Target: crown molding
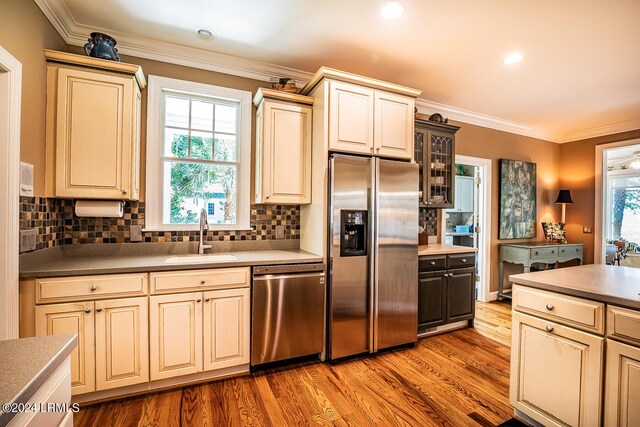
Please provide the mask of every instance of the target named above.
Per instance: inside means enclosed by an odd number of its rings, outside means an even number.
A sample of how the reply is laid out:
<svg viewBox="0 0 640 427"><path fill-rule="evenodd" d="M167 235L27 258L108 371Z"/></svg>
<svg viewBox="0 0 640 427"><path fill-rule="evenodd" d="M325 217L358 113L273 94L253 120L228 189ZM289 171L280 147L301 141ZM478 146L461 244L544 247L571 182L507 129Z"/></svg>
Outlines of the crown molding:
<svg viewBox="0 0 640 427"><path fill-rule="evenodd" d="M302 87L312 78L313 73L305 71L193 47L166 42L142 36L134 36L109 29L89 26L76 22L63 0L34 0L67 44L75 46L83 46L87 41L88 34L95 31L101 31L109 34L118 40L118 49L121 54L248 78L268 82L281 77L291 77L298 87ZM479 126L557 143L563 143L631 130L640 129L640 118L628 121L560 134L549 132L523 124L500 118L418 98L416 104L419 113L424 114L440 113L453 120Z"/></svg>

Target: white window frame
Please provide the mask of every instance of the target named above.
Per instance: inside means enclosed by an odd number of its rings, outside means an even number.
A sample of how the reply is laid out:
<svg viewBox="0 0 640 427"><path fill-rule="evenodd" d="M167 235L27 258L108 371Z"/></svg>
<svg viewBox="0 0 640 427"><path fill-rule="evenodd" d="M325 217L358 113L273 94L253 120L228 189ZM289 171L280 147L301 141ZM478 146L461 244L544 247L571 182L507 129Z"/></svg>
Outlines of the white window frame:
<svg viewBox="0 0 640 427"><path fill-rule="evenodd" d="M163 224L163 168L161 155L164 149L162 91L180 92L192 95L203 95L236 102L240 104L239 124L237 137L238 143L238 164L236 198L237 220L236 224L209 224L209 228L213 230L250 230L250 179L251 157L251 131L252 93L247 91L157 76L149 75L148 82L147 129L146 148L146 182L145 231L187 231L198 230L198 224Z"/></svg>

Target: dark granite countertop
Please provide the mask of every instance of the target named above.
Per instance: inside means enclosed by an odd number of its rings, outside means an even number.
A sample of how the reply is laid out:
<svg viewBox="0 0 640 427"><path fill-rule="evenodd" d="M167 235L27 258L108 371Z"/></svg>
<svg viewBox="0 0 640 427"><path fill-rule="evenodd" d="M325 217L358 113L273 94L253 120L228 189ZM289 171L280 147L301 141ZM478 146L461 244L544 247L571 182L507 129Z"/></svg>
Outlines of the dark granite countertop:
<svg viewBox="0 0 640 427"><path fill-rule="evenodd" d="M599 264L587 265L555 269L530 273L512 275L508 278L513 283L572 296L584 298L604 303L640 310L640 268L614 266Z"/></svg>
<svg viewBox="0 0 640 427"><path fill-rule="evenodd" d="M291 244L258 243L238 245L214 245L212 255L232 255L235 259L208 260L207 262L191 262L183 263L167 262L167 258L192 258L198 244L188 243L150 243L146 244L107 244L62 246L21 256L20 269L20 277L24 279L69 276L186 270L230 267L323 262L322 257L301 250ZM253 250L238 250L238 248L247 249Z"/></svg>
<svg viewBox="0 0 640 427"><path fill-rule="evenodd" d="M2 375L0 379L0 403L27 403L39 389L61 365L64 360L69 356L77 344L77 335L52 335L46 336L0 341L0 371ZM0 425L5 425L17 414L0 411Z"/></svg>

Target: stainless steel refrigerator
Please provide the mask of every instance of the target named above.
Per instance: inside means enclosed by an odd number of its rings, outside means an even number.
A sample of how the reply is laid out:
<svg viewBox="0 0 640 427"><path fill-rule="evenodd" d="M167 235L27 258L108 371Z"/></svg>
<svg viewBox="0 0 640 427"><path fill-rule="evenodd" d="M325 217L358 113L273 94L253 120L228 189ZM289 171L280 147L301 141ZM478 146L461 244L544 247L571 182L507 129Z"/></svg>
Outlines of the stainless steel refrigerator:
<svg viewBox="0 0 640 427"><path fill-rule="evenodd" d="M418 165L405 162L335 154L330 157L329 172L330 176L329 235L328 249L329 267L328 334L327 357L334 360L358 354L376 352L383 349L417 341L418 277Z"/></svg>

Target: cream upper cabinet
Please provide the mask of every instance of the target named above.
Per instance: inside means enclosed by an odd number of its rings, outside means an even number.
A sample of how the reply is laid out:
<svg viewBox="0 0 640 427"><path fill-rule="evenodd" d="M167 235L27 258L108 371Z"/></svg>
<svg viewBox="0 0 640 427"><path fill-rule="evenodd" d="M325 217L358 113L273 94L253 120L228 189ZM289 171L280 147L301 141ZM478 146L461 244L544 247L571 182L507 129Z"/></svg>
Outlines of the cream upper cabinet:
<svg viewBox="0 0 640 427"><path fill-rule="evenodd" d="M415 102L414 98L384 92L376 91L375 96L374 119L374 146L376 154L385 157L393 157L403 159L411 159L413 153L414 131L414 110Z"/></svg>
<svg viewBox="0 0 640 427"><path fill-rule="evenodd" d="M611 340L607 340L607 346L606 369L605 373L606 381L605 394L604 392L605 405L604 426L640 426L640 348L624 344Z"/></svg>
<svg viewBox="0 0 640 427"><path fill-rule="evenodd" d="M141 90L145 84L141 69L137 66L58 52L44 51L48 62L46 191L48 196L67 198L83 198L136 200L139 195L140 128Z"/></svg>
<svg viewBox="0 0 640 427"><path fill-rule="evenodd" d="M329 116L329 150L342 151L353 153L374 154L374 90L353 84L332 81L330 85Z"/></svg>
<svg viewBox="0 0 640 427"><path fill-rule="evenodd" d="M35 307L35 330L36 336L41 336L61 334L78 334L78 344L71 354L71 390L73 395L95 391L94 306L94 302L81 302L83 303L52 304Z"/></svg>
<svg viewBox="0 0 640 427"><path fill-rule="evenodd" d="M311 182L312 98L260 88L254 100L257 107L255 198L255 203L288 204L308 204L311 199Z"/></svg>
<svg viewBox="0 0 640 427"><path fill-rule="evenodd" d="M138 297L99 301L95 301L96 385L96 390L105 390L149 381L148 323L148 297Z"/></svg>
<svg viewBox="0 0 640 427"><path fill-rule="evenodd" d="M604 338L546 320L513 311L510 402L513 407L546 426L599 426L601 414L602 368L603 360Z"/></svg>
<svg viewBox="0 0 640 427"><path fill-rule="evenodd" d="M212 370L249 363L250 359L249 351L250 319L250 293L249 288L204 292L204 321L203 330L204 370Z"/></svg>
<svg viewBox="0 0 640 427"><path fill-rule="evenodd" d="M149 328L150 338L150 380L156 380L200 372L202 371L202 327L203 315L202 292L197 292L179 294L172 294L150 297L150 323Z"/></svg>

